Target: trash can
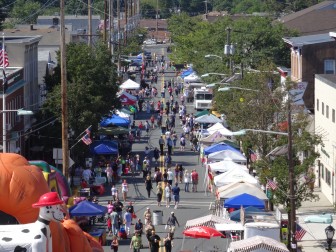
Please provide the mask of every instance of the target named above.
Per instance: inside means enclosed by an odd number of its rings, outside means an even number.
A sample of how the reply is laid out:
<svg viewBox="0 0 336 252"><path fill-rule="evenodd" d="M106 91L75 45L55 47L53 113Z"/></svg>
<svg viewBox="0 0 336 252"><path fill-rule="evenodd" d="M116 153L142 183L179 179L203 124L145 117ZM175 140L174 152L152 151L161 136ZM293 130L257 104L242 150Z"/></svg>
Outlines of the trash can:
<svg viewBox="0 0 336 252"><path fill-rule="evenodd" d="M154 210L153 213L153 223L154 227L156 225L162 225L163 221L163 211L159 210Z"/></svg>

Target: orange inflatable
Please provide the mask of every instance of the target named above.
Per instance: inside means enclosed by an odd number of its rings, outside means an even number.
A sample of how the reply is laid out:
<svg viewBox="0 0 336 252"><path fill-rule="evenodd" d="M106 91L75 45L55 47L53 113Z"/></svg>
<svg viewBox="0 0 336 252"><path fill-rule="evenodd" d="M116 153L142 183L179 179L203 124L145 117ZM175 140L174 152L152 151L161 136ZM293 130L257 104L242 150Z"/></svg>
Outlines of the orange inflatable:
<svg viewBox="0 0 336 252"><path fill-rule="evenodd" d="M34 222L38 218L39 209L31 207L33 203L38 202L41 195L49 191L48 185L40 168L29 164L25 158L17 154L9 153L0 154L0 210L9 215L13 216L20 223L24 224ZM92 237L88 234L82 231L80 227L72 220L68 219L61 223L52 222L50 226L53 239L53 252L92 252L103 252L101 245Z"/></svg>

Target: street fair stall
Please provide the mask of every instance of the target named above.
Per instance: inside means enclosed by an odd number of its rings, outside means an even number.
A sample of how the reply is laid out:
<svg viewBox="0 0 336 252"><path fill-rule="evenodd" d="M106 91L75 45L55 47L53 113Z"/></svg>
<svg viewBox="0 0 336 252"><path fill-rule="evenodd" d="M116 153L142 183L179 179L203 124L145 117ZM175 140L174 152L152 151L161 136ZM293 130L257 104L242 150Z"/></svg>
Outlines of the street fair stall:
<svg viewBox="0 0 336 252"><path fill-rule="evenodd" d="M286 245L271 238L266 237L262 236L254 236L247 239L238 241L231 242L229 248L228 247L228 252L257 252L261 251L282 252L289 252L289 251L286 246Z"/></svg>
<svg viewBox="0 0 336 252"><path fill-rule="evenodd" d="M234 162L230 160L225 160L223 161L211 163L208 164L208 170L216 174L220 173L224 173L232 169L242 169L248 172L246 165L241 165Z"/></svg>
<svg viewBox="0 0 336 252"><path fill-rule="evenodd" d="M216 187L218 187L233 183L234 182L239 182L241 181L250 183L255 185L259 185L259 183L257 179L242 169L231 169L230 171L223 173L214 177L214 183Z"/></svg>
<svg viewBox="0 0 336 252"><path fill-rule="evenodd" d="M231 183L227 185L223 186L217 188L217 198L223 199L227 199L241 194L247 192L252 195L264 200L268 199L265 193L260 187L259 185L241 181Z"/></svg>
<svg viewBox="0 0 336 252"><path fill-rule="evenodd" d="M233 223L233 222L229 220L222 217L211 214L209 215L204 216L194 219L188 220L185 225L185 229L197 226L205 226L214 228L215 226L215 224L228 224Z"/></svg>
<svg viewBox="0 0 336 252"><path fill-rule="evenodd" d="M129 90L138 89L140 88L140 84L139 84L134 81L130 79L128 79L128 80L122 83L119 87L120 89L124 89Z"/></svg>
<svg viewBox="0 0 336 252"><path fill-rule="evenodd" d="M18 242L15 246L24 250L23 243L27 244L28 242L32 243L36 241L41 242L46 246L46 241L42 237L52 237L52 242L48 243L51 247L47 251L81 251L86 252L95 251L103 252L101 245L90 235L82 231L74 221L68 218L67 210L65 205L60 205L56 191L49 194L50 190L41 168L31 164L23 157L17 154L11 153L0 154L1 165L0 166L0 179L1 195L0 208L3 213L1 220L3 223L12 224L0 226L4 228L3 235L9 238L14 238L10 242L6 242L4 239L0 240L0 251L8 251L3 245ZM54 217L60 217L56 211L62 210L62 220L65 214L65 219L61 222L53 222L41 213L41 209L48 210L50 215L50 209L53 209ZM38 226L39 233L34 235L40 239L27 238L34 232L25 233L20 231L25 230L24 226L29 223L36 223L39 222ZM41 233L41 224L47 232L47 236ZM4 233L6 231L13 231L12 237ZM28 251L44 251L43 249L31 250ZM39 215L44 223L39 220L37 220ZM31 232L35 228L30 228ZM10 251L14 251L13 247Z"/></svg>
<svg viewBox="0 0 336 252"><path fill-rule="evenodd" d="M245 163L247 162L247 158L242 154L240 152L229 150L224 150L222 151L214 152L208 155L207 159L208 163L219 161L231 160L231 161L239 163Z"/></svg>
<svg viewBox="0 0 336 252"><path fill-rule="evenodd" d="M246 207L251 206L261 209L265 209L265 201L258 198L252 195L245 193L233 197L226 200L225 199L224 206L226 208L231 208L238 209L242 207Z"/></svg>

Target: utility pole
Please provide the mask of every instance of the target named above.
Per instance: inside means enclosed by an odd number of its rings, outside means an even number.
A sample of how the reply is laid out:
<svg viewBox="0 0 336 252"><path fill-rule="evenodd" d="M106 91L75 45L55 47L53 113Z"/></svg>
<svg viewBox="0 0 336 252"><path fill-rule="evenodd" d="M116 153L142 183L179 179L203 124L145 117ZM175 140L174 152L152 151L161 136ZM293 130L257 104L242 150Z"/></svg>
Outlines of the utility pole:
<svg viewBox="0 0 336 252"><path fill-rule="evenodd" d="M296 200L295 191L295 182L296 184L294 171L293 154L292 132L291 104L290 103L291 101L289 91L288 94L288 128L288 158L289 180L289 185L290 193L289 197L290 209L289 224L290 228L290 237L288 245L291 252L297 252L297 244L295 236L296 230L296 207L295 198Z"/></svg>
<svg viewBox="0 0 336 252"><path fill-rule="evenodd" d="M91 47L92 45L92 15L91 0L88 0L88 46Z"/></svg>
<svg viewBox="0 0 336 252"><path fill-rule="evenodd" d="M103 38L103 42L106 43L107 41L107 0L104 0L104 23Z"/></svg>
<svg viewBox="0 0 336 252"><path fill-rule="evenodd" d="M208 12L208 1L206 0L204 1L205 5L205 14L209 13Z"/></svg>
<svg viewBox="0 0 336 252"><path fill-rule="evenodd" d="M228 56L229 58L229 68L232 75L233 73L232 60L231 55L235 54L234 53L234 48L232 44L231 43L231 33L232 29L229 27L225 30L227 30L227 43L224 48L224 54Z"/></svg>
<svg viewBox="0 0 336 252"><path fill-rule="evenodd" d="M63 169L63 173L67 181L69 177L68 173L69 167L69 158L68 135L68 117L67 94L67 89L66 66L66 55L65 32L65 28L64 5L64 0L60 0L60 21L61 25L60 30L61 39L60 44L60 49L61 65L60 63L61 71L61 104L62 112L61 110L62 126L62 153Z"/></svg>
<svg viewBox="0 0 336 252"><path fill-rule="evenodd" d="M118 76L120 72L120 0L117 0L117 24L118 36L117 40L118 46Z"/></svg>
<svg viewBox="0 0 336 252"><path fill-rule="evenodd" d="M124 9L125 17L124 32L124 44L126 47L127 43L127 36L128 28L127 30L128 24L128 0L125 0L124 3Z"/></svg>
<svg viewBox="0 0 336 252"><path fill-rule="evenodd" d="M158 12L159 8L158 4L158 0L156 0L156 34L158 37L158 25L159 13Z"/></svg>

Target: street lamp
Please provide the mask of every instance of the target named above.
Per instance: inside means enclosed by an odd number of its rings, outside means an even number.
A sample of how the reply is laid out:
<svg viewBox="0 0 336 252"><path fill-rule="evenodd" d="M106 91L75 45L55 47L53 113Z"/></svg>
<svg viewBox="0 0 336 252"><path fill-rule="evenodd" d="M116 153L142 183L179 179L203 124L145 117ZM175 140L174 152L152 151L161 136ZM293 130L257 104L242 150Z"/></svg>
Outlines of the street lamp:
<svg viewBox="0 0 336 252"><path fill-rule="evenodd" d="M331 247L331 246L335 232L335 230L330 224L326 229L325 227L325 232L326 234L328 247L327 249L328 251L332 250Z"/></svg>
<svg viewBox="0 0 336 252"><path fill-rule="evenodd" d="M211 83L206 85L207 88L212 88L216 86L217 85L230 85L230 83L214 82L216 83Z"/></svg>
<svg viewBox="0 0 336 252"><path fill-rule="evenodd" d="M3 115L2 120L3 118L3 126L2 124L3 130L3 142L2 147L3 153L6 153L7 151L7 144L6 146L7 139L6 122L6 113L9 112L17 112L17 115L33 115L33 112L29 110L19 109L17 110L2 110L1 112Z"/></svg>
<svg viewBox="0 0 336 252"><path fill-rule="evenodd" d="M211 72L213 73L206 73L200 76L203 78L205 77L209 77L211 75L226 76L227 76L227 74L221 73L217 73Z"/></svg>
<svg viewBox="0 0 336 252"><path fill-rule="evenodd" d="M246 88L244 88L231 86L230 87L226 87L220 88L218 90L219 92L228 91L231 89L236 89L250 91L259 92L259 90L252 89Z"/></svg>
<svg viewBox="0 0 336 252"><path fill-rule="evenodd" d="M219 59L223 60L223 57L217 55L211 54L207 54L209 55L205 55L205 58L209 58L214 57L221 58Z"/></svg>

